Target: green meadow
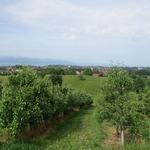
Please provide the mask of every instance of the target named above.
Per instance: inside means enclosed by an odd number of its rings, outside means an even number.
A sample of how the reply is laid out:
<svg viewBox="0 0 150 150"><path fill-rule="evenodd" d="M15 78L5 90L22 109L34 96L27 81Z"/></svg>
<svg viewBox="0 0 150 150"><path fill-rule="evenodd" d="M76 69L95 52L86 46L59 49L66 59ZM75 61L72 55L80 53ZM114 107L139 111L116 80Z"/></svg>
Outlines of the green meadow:
<svg viewBox="0 0 150 150"><path fill-rule="evenodd" d="M63 77L64 81L64 84L71 86L73 88L80 89L78 90L83 90L92 95L94 100L95 101L98 97L100 93L101 89L101 88L104 84L106 80L106 78L105 77L101 77L100 79L100 77L84 76L85 80L80 80L80 78L78 76L74 75L67 75Z"/></svg>

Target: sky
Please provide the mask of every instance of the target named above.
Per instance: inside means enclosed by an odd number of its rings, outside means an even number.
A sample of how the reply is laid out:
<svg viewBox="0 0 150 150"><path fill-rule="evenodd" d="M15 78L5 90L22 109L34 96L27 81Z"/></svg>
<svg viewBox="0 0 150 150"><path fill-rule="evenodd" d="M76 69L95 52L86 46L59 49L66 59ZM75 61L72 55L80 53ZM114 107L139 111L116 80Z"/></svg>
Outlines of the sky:
<svg viewBox="0 0 150 150"><path fill-rule="evenodd" d="M150 0L0 0L0 56L30 57L33 58L49 58L58 59L81 63L84 62L94 64L110 64L112 63L133 66L150 66Z"/></svg>

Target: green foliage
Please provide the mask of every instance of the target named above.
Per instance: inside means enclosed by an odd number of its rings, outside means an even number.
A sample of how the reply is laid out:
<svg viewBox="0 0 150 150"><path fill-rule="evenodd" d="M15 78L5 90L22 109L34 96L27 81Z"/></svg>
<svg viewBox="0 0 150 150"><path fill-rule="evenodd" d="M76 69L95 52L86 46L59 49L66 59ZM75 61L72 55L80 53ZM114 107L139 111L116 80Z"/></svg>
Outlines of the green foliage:
<svg viewBox="0 0 150 150"><path fill-rule="evenodd" d="M86 68L84 71L84 75L89 75L90 77L93 73L91 69L92 68Z"/></svg>
<svg viewBox="0 0 150 150"><path fill-rule="evenodd" d="M149 118L150 116L150 89L149 88L145 90L142 96L142 101L144 101L144 107L145 105L144 114L146 114Z"/></svg>
<svg viewBox="0 0 150 150"><path fill-rule="evenodd" d="M146 86L145 80L140 76L139 76L135 78L134 83L134 89L137 93L142 92L143 92Z"/></svg>
<svg viewBox="0 0 150 150"><path fill-rule="evenodd" d="M13 75L8 78L8 83L5 84L3 91L1 106L1 115L0 115L2 127L10 129L13 135L15 135L20 132L24 129L31 126L36 124L42 122L42 118L41 111L39 105L38 98L35 91L36 81L37 76L35 72L27 68L23 68L23 70L20 70L17 75Z"/></svg>
<svg viewBox="0 0 150 150"><path fill-rule="evenodd" d="M135 136L139 134L141 129L144 124L144 120L142 112L144 111L144 105L143 101L139 101L138 95L135 94L130 92L132 89L133 84L133 80L130 77L127 72L119 68L114 68L110 73L108 76L108 79L103 89L103 94L101 97L102 101L100 101L98 111L99 117L101 121L108 120L106 121L111 121L116 127L116 129L120 129L120 132L126 130L124 129L129 129L129 130L133 136Z"/></svg>
<svg viewBox="0 0 150 150"><path fill-rule="evenodd" d="M60 68L48 68L48 73L50 74L63 75L64 75L65 71L64 73L64 69Z"/></svg>
<svg viewBox="0 0 150 150"><path fill-rule="evenodd" d="M0 82L0 99L1 101L2 93L3 85L1 84L3 84L1 79Z"/></svg>
<svg viewBox="0 0 150 150"><path fill-rule="evenodd" d="M71 67L63 67L65 68L61 67L63 68L59 67L53 67L55 66L51 67L43 68L38 68L37 71L38 71L38 75L42 76L43 77L46 75L53 75L51 74L60 75L75 75L76 73L76 68L69 66Z"/></svg>
<svg viewBox="0 0 150 150"><path fill-rule="evenodd" d="M43 77L46 75L55 75L53 74L58 75L64 75L65 74L65 70L61 68L49 67L44 69L39 69L38 72L39 75Z"/></svg>
<svg viewBox="0 0 150 150"><path fill-rule="evenodd" d="M66 69L65 68L64 73L66 75L76 75L76 69L72 67L70 67Z"/></svg>
<svg viewBox="0 0 150 150"><path fill-rule="evenodd" d="M57 87L59 88L55 89L53 97L54 101L54 103L55 113L60 114L58 113L62 113L66 111L71 110L74 108L78 108L79 106L79 108L87 105L91 105L93 103L92 99L90 95L84 92L76 90L71 89L67 87Z"/></svg>
<svg viewBox="0 0 150 150"><path fill-rule="evenodd" d="M149 68L146 68L136 71L136 74L142 76L149 76L150 74L150 69Z"/></svg>
<svg viewBox="0 0 150 150"><path fill-rule="evenodd" d="M1 123L0 126L3 128L8 128L12 134L16 136L22 132L26 129L35 127L41 123L45 123L51 118L60 113L64 113L66 111L73 109L73 107L81 107L84 105L89 105L93 102L92 101L91 97L87 94L82 92L77 92L73 90L66 87L56 86L54 87L53 83L49 77L45 76L44 78L38 77L36 72L31 69L27 68L22 68L24 69L19 70L16 75L11 75L8 79L8 81L4 86L2 93L2 99L0 105L0 119ZM56 78L55 81L57 81ZM72 97L72 99L69 98Z"/></svg>
<svg viewBox="0 0 150 150"><path fill-rule="evenodd" d="M91 105L93 102L90 95L85 92L80 91L78 90L74 90L73 92L68 95L68 98L70 105L68 106L75 107L81 106L80 107L87 105Z"/></svg>
<svg viewBox="0 0 150 150"><path fill-rule="evenodd" d="M130 97L129 98L130 100L128 101L127 108L128 108L127 111L127 123L126 125L130 132L133 138L136 138L137 134L138 135L142 136L143 140L145 137L145 139L149 137L147 136L145 136L145 131L146 133L148 128L145 126L147 126L146 123L147 118L145 117L143 113L144 113L145 109L145 105L144 101L140 100L139 99L139 95L138 95L134 93L130 93Z"/></svg>
<svg viewBox="0 0 150 150"><path fill-rule="evenodd" d="M67 118L66 116L63 122L58 124L56 128L52 132L48 133L48 136L32 140L33 141L29 141L9 142L4 144L0 144L0 150L78 150L76 149L83 150L89 149L94 150L101 150L102 148L101 143L103 136L103 135L101 127L95 118L94 113L95 109L90 107L82 109L78 112L75 112L71 113Z"/></svg>
<svg viewBox="0 0 150 150"><path fill-rule="evenodd" d="M65 117L65 120L61 123L57 124L56 128L51 132L40 138L35 139L31 141L23 141L13 142L9 139L8 142L4 144L0 144L0 149L3 150L26 150L30 149L35 150L50 150L48 149L57 150L69 150L84 149L82 150L89 149L95 150L104 149L102 150L109 149L114 150L118 149L116 147L112 148L106 148L102 147L103 143L104 135L102 125L101 127L100 122L95 119L95 107L90 108L88 107L87 109L83 109L82 108L80 112L74 112L69 115L70 116ZM69 85L73 88L86 91L86 92L91 94L94 98L94 102L96 102L97 98L101 101L103 97L103 93L99 93L101 88L105 83L107 79L108 78L99 78L90 76L86 76L86 80L84 81L79 80L79 78L75 75L66 75L68 76L63 76L63 77L65 84ZM150 144L146 143L140 144L135 143L135 144L131 143L125 145L125 149L128 150L149 150ZM68 87L63 87L62 92L63 94L67 93L68 89ZM8 141L2 139L6 138L0 135L0 142L3 141ZM45 80L48 80L48 77L46 77ZM99 96L100 94L102 95L101 98ZM146 135L149 132L145 132ZM145 127L141 128L144 130ZM150 123L149 125L147 124L150 128ZM2 133L1 130L0 133Z"/></svg>
<svg viewBox="0 0 150 150"><path fill-rule="evenodd" d="M62 86L63 81L62 76L63 75L59 75L53 74L51 76L51 81L54 87L55 86L57 85Z"/></svg>

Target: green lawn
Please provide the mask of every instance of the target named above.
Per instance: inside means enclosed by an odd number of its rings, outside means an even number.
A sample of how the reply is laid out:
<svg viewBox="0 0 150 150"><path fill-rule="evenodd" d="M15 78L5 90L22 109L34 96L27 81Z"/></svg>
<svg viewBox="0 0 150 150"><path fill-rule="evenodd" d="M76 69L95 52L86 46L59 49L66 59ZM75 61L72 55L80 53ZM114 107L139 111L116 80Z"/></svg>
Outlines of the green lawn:
<svg viewBox="0 0 150 150"><path fill-rule="evenodd" d="M80 80L78 76L73 75L71 76L64 76L64 84L66 84L72 87L73 88L74 88L86 91L86 92L91 94L93 96L94 100L95 101L98 97L98 96L100 93L101 88L105 82L106 80L106 78L102 77L101 78L99 77L85 76L85 80Z"/></svg>

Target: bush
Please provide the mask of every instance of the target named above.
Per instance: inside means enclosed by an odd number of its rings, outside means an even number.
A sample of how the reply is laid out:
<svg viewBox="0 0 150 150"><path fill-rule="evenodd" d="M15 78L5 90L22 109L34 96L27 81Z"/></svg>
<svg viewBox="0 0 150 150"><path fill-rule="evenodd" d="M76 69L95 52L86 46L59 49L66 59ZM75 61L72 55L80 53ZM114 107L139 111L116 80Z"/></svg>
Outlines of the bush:
<svg viewBox="0 0 150 150"><path fill-rule="evenodd" d="M1 112L0 119L1 117L2 124L1 122L2 127L5 127L10 129L13 135L15 135L20 132L24 129L28 127L31 127L38 123L42 122L43 118L42 117L42 113L40 109L39 102L39 100L36 94L35 89L35 85L36 79L37 77L35 72L27 68L23 68L17 75L13 75L8 78L8 83L5 84L2 95Z"/></svg>
<svg viewBox="0 0 150 150"><path fill-rule="evenodd" d="M92 99L90 95L84 92L76 90L71 89L67 87L60 87L60 89L57 88L54 93L54 97L52 98L54 98L55 112L57 114L62 113L66 111L71 110L74 108L77 108L82 107L86 105L91 105L93 103Z"/></svg>
<svg viewBox="0 0 150 150"><path fill-rule="evenodd" d="M142 95L142 99L144 102L145 110L144 114L148 116L149 118L150 116L150 90L148 89L146 89L144 94Z"/></svg>
<svg viewBox="0 0 150 150"><path fill-rule="evenodd" d="M54 86L52 80L47 75L43 78L39 77L36 72L28 68L24 68L18 71L16 75L12 75L8 78L8 82L5 83L2 92L2 99L0 102L0 127L9 129L12 135L16 136L22 132L26 129L31 129L36 127L37 125L45 123L53 117L61 113L71 110L75 107L81 107L85 105L91 105L92 101L91 97L87 94L83 92L74 90L67 87L61 86Z"/></svg>
<svg viewBox="0 0 150 150"><path fill-rule="evenodd" d="M78 91L74 91L70 92L70 94L68 98L70 102L70 106L73 108L74 107L81 107L87 105L91 105L93 102L91 96L85 93L86 92Z"/></svg>
<svg viewBox="0 0 150 150"><path fill-rule="evenodd" d="M93 73L91 69L92 68L87 68L84 70L84 74L87 75L91 76Z"/></svg>
<svg viewBox="0 0 150 150"><path fill-rule="evenodd" d="M2 91L3 87L1 79L0 82L0 100L2 96Z"/></svg>
<svg viewBox="0 0 150 150"><path fill-rule="evenodd" d="M146 86L145 80L140 76L139 76L135 78L134 83L134 90L138 93L143 92Z"/></svg>
<svg viewBox="0 0 150 150"><path fill-rule="evenodd" d="M51 75L51 81L54 86L57 85L62 86L63 81L62 76L63 75L58 75L55 74Z"/></svg>

